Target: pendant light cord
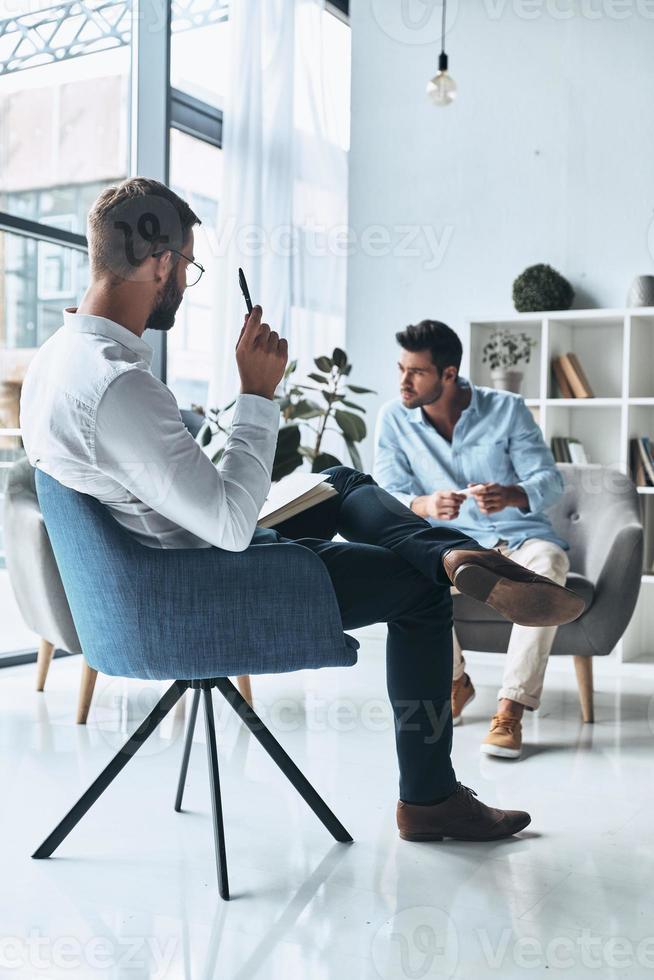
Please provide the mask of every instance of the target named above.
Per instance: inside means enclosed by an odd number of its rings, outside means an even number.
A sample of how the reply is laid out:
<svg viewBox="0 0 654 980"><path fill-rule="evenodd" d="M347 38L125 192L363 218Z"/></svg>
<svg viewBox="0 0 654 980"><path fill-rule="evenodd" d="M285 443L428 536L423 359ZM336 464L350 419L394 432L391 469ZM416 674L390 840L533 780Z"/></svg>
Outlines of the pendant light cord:
<svg viewBox="0 0 654 980"><path fill-rule="evenodd" d="M442 0L442 18L441 41L441 53L445 52L444 42L446 22L446 4L447 0Z"/></svg>

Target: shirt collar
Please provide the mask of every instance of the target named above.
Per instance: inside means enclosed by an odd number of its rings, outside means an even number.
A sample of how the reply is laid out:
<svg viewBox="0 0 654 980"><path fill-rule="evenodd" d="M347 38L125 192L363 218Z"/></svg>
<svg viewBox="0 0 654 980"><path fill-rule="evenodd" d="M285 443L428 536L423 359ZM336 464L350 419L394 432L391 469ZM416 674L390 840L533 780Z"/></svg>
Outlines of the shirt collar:
<svg viewBox="0 0 654 980"><path fill-rule="evenodd" d="M478 388L467 379L459 376L456 383L461 387L469 388L471 392L471 401L462 414L466 412L474 413L478 412ZM424 423L422 408L419 406L408 411L407 416L409 422L414 423Z"/></svg>
<svg viewBox="0 0 654 980"><path fill-rule="evenodd" d="M93 334L111 339L135 353L144 360L149 367L152 361L153 349L143 340L127 328L107 318L86 314L78 314L75 308L64 310L64 327L82 333Z"/></svg>

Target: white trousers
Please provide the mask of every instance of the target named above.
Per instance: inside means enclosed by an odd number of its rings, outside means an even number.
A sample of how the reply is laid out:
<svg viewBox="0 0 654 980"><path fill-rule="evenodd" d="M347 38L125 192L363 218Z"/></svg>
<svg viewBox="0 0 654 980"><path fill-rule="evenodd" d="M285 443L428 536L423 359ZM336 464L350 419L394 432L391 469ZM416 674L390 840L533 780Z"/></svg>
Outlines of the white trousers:
<svg viewBox="0 0 654 980"><path fill-rule="evenodd" d="M555 638L557 627L529 627L514 625L512 629L504 667L503 682L498 694L498 700L504 698L519 702L532 710L539 706L548 658ZM523 566L549 578L560 585L565 585L569 564L567 553L556 544L540 539L529 539L513 551L502 541L496 549ZM458 680L464 672L465 662L454 628L453 635L454 662L453 679Z"/></svg>

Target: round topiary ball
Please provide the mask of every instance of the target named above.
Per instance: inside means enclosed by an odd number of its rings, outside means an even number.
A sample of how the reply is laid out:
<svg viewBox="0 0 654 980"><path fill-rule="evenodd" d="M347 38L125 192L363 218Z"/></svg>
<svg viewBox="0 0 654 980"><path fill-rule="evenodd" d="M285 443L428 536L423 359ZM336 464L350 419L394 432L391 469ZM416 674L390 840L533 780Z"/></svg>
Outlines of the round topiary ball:
<svg viewBox="0 0 654 980"><path fill-rule="evenodd" d="M562 275L549 265L545 264L535 264L525 269L515 280L513 284L513 301L517 312L532 312L562 310L570 309L574 296L574 291L571 285Z"/></svg>

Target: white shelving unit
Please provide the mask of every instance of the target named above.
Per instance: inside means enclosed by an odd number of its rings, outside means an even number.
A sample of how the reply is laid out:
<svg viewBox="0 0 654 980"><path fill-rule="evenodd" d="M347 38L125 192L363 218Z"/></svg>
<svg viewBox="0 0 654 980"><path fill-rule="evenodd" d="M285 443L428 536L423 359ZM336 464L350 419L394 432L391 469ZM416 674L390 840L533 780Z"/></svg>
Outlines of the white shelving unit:
<svg viewBox="0 0 654 980"><path fill-rule="evenodd" d="M482 363L482 350L492 332L497 328L526 333L536 341L529 364L518 366L523 372L522 394L540 426L549 446L554 435L580 439L590 460L629 473L629 438L647 435L654 438L654 307L628 309L586 310L472 318L467 322L462 373L477 384L492 386L489 366ZM642 518L646 529L645 560L639 600L629 627L615 654L622 664L651 665L654 673L654 487L639 488ZM593 399L567 399L560 397L551 369L553 357L573 351L579 359L595 395Z"/></svg>

